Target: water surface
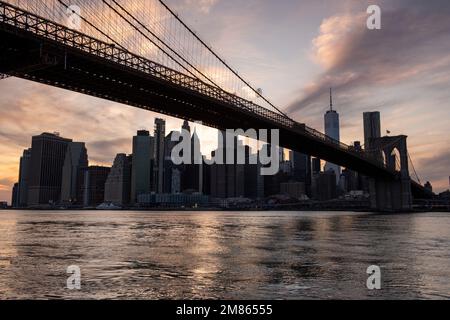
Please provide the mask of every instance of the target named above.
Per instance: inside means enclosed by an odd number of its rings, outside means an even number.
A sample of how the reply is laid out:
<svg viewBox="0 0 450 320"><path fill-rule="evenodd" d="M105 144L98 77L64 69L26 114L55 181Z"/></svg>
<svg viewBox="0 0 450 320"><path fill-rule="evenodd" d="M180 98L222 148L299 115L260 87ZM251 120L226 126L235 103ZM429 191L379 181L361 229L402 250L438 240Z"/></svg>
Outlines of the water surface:
<svg viewBox="0 0 450 320"><path fill-rule="evenodd" d="M365 213L299 212L106 212L99 211L56 212L34 211L0 211L0 299L200 299L207 298L236 299L413 299L450 299L450 213L437 213L402 215L381 215ZM366 288L367 268L370 264L380 266L382 274L382 290L372 292ZM69 265L79 265L82 275L81 291L67 290L66 283L68 276L66 272Z"/></svg>

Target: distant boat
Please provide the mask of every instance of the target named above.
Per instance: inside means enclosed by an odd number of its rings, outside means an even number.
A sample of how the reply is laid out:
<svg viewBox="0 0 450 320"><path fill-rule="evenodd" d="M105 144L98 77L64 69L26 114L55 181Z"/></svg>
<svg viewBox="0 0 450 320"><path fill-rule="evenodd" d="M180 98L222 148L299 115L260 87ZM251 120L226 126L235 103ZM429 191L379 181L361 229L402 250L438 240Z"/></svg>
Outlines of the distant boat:
<svg viewBox="0 0 450 320"><path fill-rule="evenodd" d="M122 207L114 205L113 203L103 203L96 207L97 210L121 210L122 208Z"/></svg>

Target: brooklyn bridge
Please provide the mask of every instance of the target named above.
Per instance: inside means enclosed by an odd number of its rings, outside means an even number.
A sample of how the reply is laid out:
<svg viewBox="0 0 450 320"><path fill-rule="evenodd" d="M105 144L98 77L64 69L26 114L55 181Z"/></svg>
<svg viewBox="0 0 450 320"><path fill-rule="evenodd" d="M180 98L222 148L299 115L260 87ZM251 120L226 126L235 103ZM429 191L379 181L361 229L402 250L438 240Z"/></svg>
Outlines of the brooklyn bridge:
<svg viewBox="0 0 450 320"><path fill-rule="evenodd" d="M355 149L291 118L248 82L209 46L173 11L162 1L123 1L118 0L74 1L70 3L60 0L16 1L0 1L0 78L17 77L191 121L199 121L208 126L219 129L278 129L280 133L280 146L316 157L356 171L369 177L372 209L383 211L407 211L411 209L413 199L425 199L431 194L422 187L415 171L412 167L407 147L407 135L376 138L363 151ZM398 150L398 160L390 156L394 150Z"/></svg>

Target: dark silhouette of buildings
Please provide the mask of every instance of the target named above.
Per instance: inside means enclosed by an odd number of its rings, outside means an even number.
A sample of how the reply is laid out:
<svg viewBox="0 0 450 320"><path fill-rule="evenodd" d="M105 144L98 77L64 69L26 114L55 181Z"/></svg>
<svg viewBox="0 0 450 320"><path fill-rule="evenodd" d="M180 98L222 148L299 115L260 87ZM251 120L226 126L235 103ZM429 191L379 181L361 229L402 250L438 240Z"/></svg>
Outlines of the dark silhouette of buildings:
<svg viewBox="0 0 450 320"><path fill-rule="evenodd" d="M203 189L202 193L206 195L211 195L211 166L206 164L205 161L206 156L203 156L202 173L202 179L203 183L202 184Z"/></svg>
<svg viewBox="0 0 450 320"><path fill-rule="evenodd" d="M15 207L19 207L23 208L28 206L28 199L30 171L31 161L31 147L30 149L24 150L21 159L20 157L19 174L19 178L17 194L17 199L13 206Z"/></svg>
<svg viewBox="0 0 450 320"><path fill-rule="evenodd" d="M303 182L289 182L285 183L281 183L280 188L280 194L288 195L292 198L296 198L298 199L305 195L306 193L305 183Z"/></svg>
<svg viewBox="0 0 450 320"><path fill-rule="evenodd" d="M257 156L251 153L253 152L249 146L244 146L245 150L245 165L243 165L244 189L244 196L251 199L262 198L262 196L259 192L259 181L260 181L259 177L260 173L259 174L260 165L256 164L252 164L251 158Z"/></svg>
<svg viewBox="0 0 450 320"><path fill-rule="evenodd" d="M19 183L15 183L13 186L12 193L11 207L16 208L20 207L19 206ZM0 203L0 207L1 209L1 205Z"/></svg>
<svg viewBox="0 0 450 320"><path fill-rule="evenodd" d="M203 173L203 167L202 163L203 158L199 152L200 150L200 141L198 136L195 129L191 137L191 159L190 164L185 164L181 172L181 192L194 192L203 193L203 181L202 177ZM196 154L201 157L199 159L195 159Z"/></svg>
<svg viewBox="0 0 450 320"><path fill-rule="evenodd" d="M311 196L312 169L311 158L310 156L297 152L290 152L291 159L290 159L292 167L292 179L296 182L300 182L304 184L305 190L305 194ZM320 172L320 167L319 170Z"/></svg>
<svg viewBox="0 0 450 320"><path fill-rule="evenodd" d="M230 137L223 131L219 137L219 139L223 138L222 145L219 144L218 149L212 152L212 158L223 154L223 163L216 163L211 166L211 173L210 171L211 179L210 184L211 196L217 198L224 198L245 197L245 189L244 191L245 182L244 171L245 165L241 164L237 164L237 160L238 148L244 148L241 141L236 136ZM226 161L228 155L234 157L233 164L227 164ZM227 139L233 139L233 143L231 148L231 144L227 143Z"/></svg>
<svg viewBox="0 0 450 320"><path fill-rule="evenodd" d="M315 181L313 191L313 198L320 201L325 201L335 199L337 196L336 182L336 178L335 174L333 170L329 170L315 175L314 179Z"/></svg>
<svg viewBox="0 0 450 320"><path fill-rule="evenodd" d="M154 152L154 158L153 156L155 162L154 166L153 179L153 186L152 190L160 194L164 192L164 157L165 151L164 153L165 137L165 127L166 125L165 120L157 118L155 119L154 138L155 143Z"/></svg>
<svg viewBox="0 0 450 320"><path fill-rule="evenodd" d="M222 154L223 163L208 164L205 157L200 154L200 140L195 131L191 134L191 129L188 122L184 122L182 128L189 132L191 151L190 163L175 165L172 160L172 150L180 141L171 141L176 131L165 134L165 120L155 119L154 138L147 130L139 130L133 140L133 152L131 156L121 153L116 155L112 168L88 165L87 151L84 143L63 138L56 134L44 133L32 138L32 147L24 151L20 161L19 180L13 189L12 204L16 207L42 207L54 205L95 207L105 202L124 207L149 204L157 206L167 200L173 205L178 205L184 201L191 204L202 204L208 199L213 198L213 203L220 204L225 201L252 201L238 198L261 199L283 194L298 199L306 199L305 195L315 200L323 201L335 199L339 196L349 197L353 194L362 194L361 190L368 192L368 185L365 177L353 171L346 169L342 171L337 188L335 171L330 169L322 173L321 160L301 153L291 151L287 160L280 156L280 170L276 175L261 176L261 164L257 155L236 136L222 133L224 140L212 154L213 159ZM365 139L370 143L371 139L380 134L379 113L364 113ZM357 152L363 150L360 142L356 141L351 148ZM238 163L238 154L244 154L244 163ZM424 186L431 191L432 185L428 183ZM228 159L232 159L234 163L226 163ZM389 158L390 162L395 162L395 158ZM263 148L271 147L264 143ZM228 146L227 139L233 143Z"/></svg>
<svg viewBox="0 0 450 320"><path fill-rule="evenodd" d="M84 196L83 199L83 205L86 207L96 207L104 202L105 189L105 185L109 174L111 169L109 167L95 166L89 166L85 171L83 189Z"/></svg>
<svg viewBox="0 0 450 320"><path fill-rule="evenodd" d="M63 167L65 159L67 148L69 144L72 140L60 137L59 134L44 133L32 138L32 146L30 170L29 174L28 199L28 206L38 206L58 203L60 199L61 188Z"/></svg>
<svg viewBox="0 0 450 320"><path fill-rule="evenodd" d="M164 146L165 144L164 167L164 180L163 187L164 193L168 194L172 193L173 194L181 192L181 165L175 165L172 160L172 151L175 146L180 142L178 141L172 141L175 132L173 131L166 136Z"/></svg>
<svg viewBox="0 0 450 320"><path fill-rule="evenodd" d="M63 168L61 194L61 200L62 204L77 205L82 205L83 195L83 180L85 171L88 166L88 157L87 150L84 143L80 142L70 142L68 146L65 157L65 160Z"/></svg>
<svg viewBox="0 0 450 320"><path fill-rule="evenodd" d="M140 130L135 137L133 137L132 171L131 176L131 195L130 197L132 205L136 203L138 195L148 193L150 193L152 188L152 179L154 152L155 141L148 131L144 130Z"/></svg>
<svg viewBox="0 0 450 320"><path fill-rule="evenodd" d="M284 172L280 171L277 174L273 175L263 176L264 184L264 196L267 197L275 195L279 195L281 192L281 184L283 183L287 183L292 180L292 177L288 174Z"/></svg>
<svg viewBox="0 0 450 320"><path fill-rule="evenodd" d="M122 206L130 204L131 186L132 157L125 154L118 154L115 159L112 167L105 184L105 194L104 201L116 205Z"/></svg>

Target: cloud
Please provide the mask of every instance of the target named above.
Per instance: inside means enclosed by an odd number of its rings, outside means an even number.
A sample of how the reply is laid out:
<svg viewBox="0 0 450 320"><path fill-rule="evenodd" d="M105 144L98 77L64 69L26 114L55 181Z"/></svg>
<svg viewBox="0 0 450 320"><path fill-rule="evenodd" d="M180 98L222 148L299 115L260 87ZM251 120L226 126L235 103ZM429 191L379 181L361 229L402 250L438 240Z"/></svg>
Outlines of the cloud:
<svg viewBox="0 0 450 320"><path fill-rule="evenodd" d="M319 34L313 41L312 52L312 60L322 66L325 71L301 91L302 95L288 107L288 111L294 114L306 108L311 107L321 99L329 87L333 87L339 92L349 92L363 88L374 87L387 87L411 80L443 66L450 71L450 61L445 53L450 49L450 19L448 19L450 8L448 4L444 6L442 1L431 1L426 3L427 7L412 2L407 5L382 10L382 30L367 30L366 25L367 14L360 13L339 14L326 19L321 24Z"/></svg>
<svg viewBox="0 0 450 320"><path fill-rule="evenodd" d="M12 179L8 178L1 178L0 181L0 188L8 188L13 184L16 182Z"/></svg>
<svg viewBox="0 0 450 320"><path fill-rule="evenodd" d="M213 6L217 4L218 0L185 0L186 5L193 7L197 9L201 12L205 14L208 14Z"/></svg>
<svg viewBox="0 0 450 320"><path fill-rule="evenodd" d="M286 109L291 116L320 130L323 128L323 114L327 105L329 88L334 87L336 104L341 116L341 136L345 144L362 138L362 112L377 110L382 112L382 126L390 130L395 134L408 134L408 145L420 177L424 180L430 180L441 190L448 187L447 177L450 166L446 161L447 151L450 147L448 137L448 121L450 114L448 104L450 93L448 89L450 69L450 2L441 0L421 1L394 0L396 1L378 1L382 11L382 30L367 30L366 25L367 15L365 11L368 4L363 0L349 10L336 13L322 21L317 34L311 43L310 58L322 70L297 92L295 97ZM434 143L426 145L430 140Z"/></svg>
<svg viewBox="0 0 450 320"><path fill-rule="evenodd" d="M436 182L436 184L440 189L444 189L449 187L450 166L450 151L447 151L439 154L421 159L418 163L421 167L425 168L423 172L422 172L427 179L428 180ZM444 174L448 174L445 176Z"/></svg>
<svg viewBox="0 0 450 320"><path fill-rule="evenodd" d="M131 141L131 137L125 138L119 138L108 140L98 140L91 142L87 143L87 147L89 151L89 161L99 164L105 164L109 165L113 159L111 155L118 153L121 149L120 153L124 153L125 151L130 149Z"/></svg>

